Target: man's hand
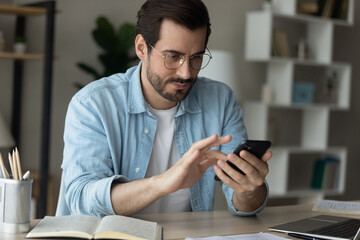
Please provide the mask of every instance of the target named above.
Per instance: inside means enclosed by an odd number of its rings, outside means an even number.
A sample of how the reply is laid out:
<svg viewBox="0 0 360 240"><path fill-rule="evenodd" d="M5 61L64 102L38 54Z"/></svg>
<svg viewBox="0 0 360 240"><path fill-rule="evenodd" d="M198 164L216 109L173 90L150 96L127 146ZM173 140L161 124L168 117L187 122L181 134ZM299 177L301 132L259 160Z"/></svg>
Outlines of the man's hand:
<svg viewBox="0 0 360 240"><path fill-rule="evenodd" d="M266 195L266 189L264 183L265 178L269 171L267 161L272 157L272 153L268 150L261 159L258 158L246 150L242 150L239 157L232 153L227 156L228 160L242 170L247 175L243 175L226 163L226 160L219 160L214 168L216 175L228 186L234 190L233 201L234 206L238 211L249 212L256 210L264 202ZM225 171L228 175L226 177Z"/></svg>
<svg viewBox="0 0 360 240"><path fill-rule="evenodd" d="M227 143L231 141L231 136L219 137L216 135L203 139L193 144L191 147L175 165L162 174L148 178L141 179L126 183L113 183L111 190L111 200L113 208L116 214L123 215L131 215L136 213L154 202L165 195L181 189L187 188L195 184L203 175L205 171L219 160L226 161L228 155L216 150L210 150L210 148L218 146Z"/></svg>
<svg viewBox="0 0 360 240"><path fill-rule="evenodd" d="M211 166L215 164L219 160L226 161L227 155L217 150L210 150L211 148L227 143L231 141L231 136L218 137L217 135L213 135L213 136L203 139L193 144L191 147L175 165L168 170L162 174L156 177L159 184L164 194L168 194L177 191L177 190L187 188L195 184L203 175L206 170Z"/></svg>

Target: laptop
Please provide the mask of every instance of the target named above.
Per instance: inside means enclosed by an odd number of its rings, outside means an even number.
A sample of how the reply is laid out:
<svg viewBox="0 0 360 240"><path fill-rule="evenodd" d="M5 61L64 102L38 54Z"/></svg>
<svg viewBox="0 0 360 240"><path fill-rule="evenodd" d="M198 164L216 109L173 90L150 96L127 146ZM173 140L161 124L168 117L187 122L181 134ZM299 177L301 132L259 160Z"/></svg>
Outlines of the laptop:
<svg viewBox="0 0 360 240"><path fill-rule="evenodd" d="M311 217L288 223L275 226L269 228L269 230L286 233L290 236L305 239L318 239L341 240L360 240L360 219L356 219L352 218L323 215L319 215Z"/></svg>

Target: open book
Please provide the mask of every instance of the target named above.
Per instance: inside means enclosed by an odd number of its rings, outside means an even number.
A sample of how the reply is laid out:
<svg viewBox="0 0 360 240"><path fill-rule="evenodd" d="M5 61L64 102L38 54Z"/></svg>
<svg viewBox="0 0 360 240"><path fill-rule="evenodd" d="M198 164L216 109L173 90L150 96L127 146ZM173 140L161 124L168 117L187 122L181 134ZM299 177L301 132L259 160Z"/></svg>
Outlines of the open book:
<svg viewBox="0 0 360 240"><path fill-rule="evenodd" d="M68 216L59 216L55 217L47 216L38 223L26 236L26 238L38 238L61 237L65 237L89 239L117 239L140 240L147 239L158 240L162 240L162 227L157 223L129 217L113 215L102 218L101 219L93 216L79 215L72 215Z"/></svg>

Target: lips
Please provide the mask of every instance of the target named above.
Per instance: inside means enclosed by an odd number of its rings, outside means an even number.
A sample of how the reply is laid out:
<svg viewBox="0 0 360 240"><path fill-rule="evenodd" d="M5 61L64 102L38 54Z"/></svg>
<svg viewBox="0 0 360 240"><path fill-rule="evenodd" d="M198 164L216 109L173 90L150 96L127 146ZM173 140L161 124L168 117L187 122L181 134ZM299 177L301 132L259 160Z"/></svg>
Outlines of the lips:
<svg viewBox="0 0 360 240"><path fill-rule="evenodd" d="M182 90L188 87L191 83L189 82L171 82L171 86L176 89L178 90Z"/></svg>

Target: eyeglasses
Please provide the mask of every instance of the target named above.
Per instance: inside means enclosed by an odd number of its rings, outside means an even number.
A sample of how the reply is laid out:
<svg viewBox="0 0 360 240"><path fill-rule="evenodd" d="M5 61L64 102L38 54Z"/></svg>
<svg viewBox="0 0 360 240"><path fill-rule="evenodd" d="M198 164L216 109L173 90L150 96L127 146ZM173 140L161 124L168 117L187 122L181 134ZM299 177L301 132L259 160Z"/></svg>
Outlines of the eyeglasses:
<svg viewBox="0 0 360 240"><path fill-rule="evenodd" d="M196 54L189 57L179 53L168 52L164 55L157 50L152 45L148 44L151 48L157 52L163 59L165 68L169 69L170 70L174 70L182 66L183 64L186 60L188 57L191 68L195 70L200 70L206 67L212 58L212 56L209 50L207 49L208 53L206 53Z"/></svg>

